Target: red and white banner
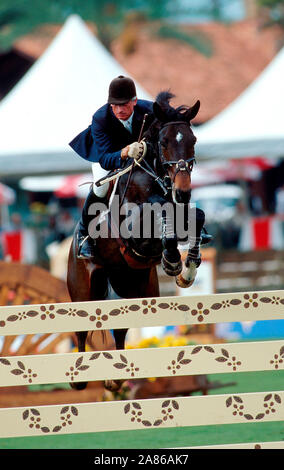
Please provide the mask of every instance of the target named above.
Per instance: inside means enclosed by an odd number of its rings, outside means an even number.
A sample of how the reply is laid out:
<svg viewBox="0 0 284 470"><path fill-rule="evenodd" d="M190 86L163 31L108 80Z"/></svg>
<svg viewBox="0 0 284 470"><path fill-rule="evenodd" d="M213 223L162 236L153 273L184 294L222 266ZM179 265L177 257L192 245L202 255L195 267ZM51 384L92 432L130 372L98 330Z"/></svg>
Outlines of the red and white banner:
<svg viewBox="0 0 284 470"><path fill-rule="evenodd" d="M241 233L239 245L240 251L278 249L284 249L283 221L280 217L272 216L266 216L264 217L259 217L248 219L244 224Z"/></svg>
<svg viewBox="0 0 284 470"><path fill-rule="evenodd" d="M2 248L3 255L3 259L9 261L32 263L36 260L36 242L34 234L31 230L19 230L17 231L4 231L0 233L0 237Z"/></svg>

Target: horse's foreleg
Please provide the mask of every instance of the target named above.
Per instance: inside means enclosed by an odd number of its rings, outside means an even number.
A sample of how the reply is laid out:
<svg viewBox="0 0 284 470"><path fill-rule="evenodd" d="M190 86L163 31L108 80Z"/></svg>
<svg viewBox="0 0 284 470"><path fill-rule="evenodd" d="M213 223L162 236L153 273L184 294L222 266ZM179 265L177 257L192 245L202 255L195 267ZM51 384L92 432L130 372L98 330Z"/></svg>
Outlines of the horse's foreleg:
<svg viewBox="0 0 284 470"><path fill-rule="evenodd" d="M202 238L201 235L202 229L204 225L205 219L205 215L203 211L197 208L193 211L191 211L188 223L189 223L189 242L190 248L189 248L185 262L185 268L183 272L176 277L176 284L180 287L185 288L191 286L196 278L197 270L201 263L201 259L200 248Z"/></svg>
<svg viewBox="0 0 284 470"><path fill-rule="evenodd" d="M182 264L179 250L178 249L178 240L175 232L174 225L173 217L169 217L168 215L163 215L162 220L162 244L163 248L162 257L162 265L163 269L168 275L172 276L176 276L181 273L182 269Z"/></svg>

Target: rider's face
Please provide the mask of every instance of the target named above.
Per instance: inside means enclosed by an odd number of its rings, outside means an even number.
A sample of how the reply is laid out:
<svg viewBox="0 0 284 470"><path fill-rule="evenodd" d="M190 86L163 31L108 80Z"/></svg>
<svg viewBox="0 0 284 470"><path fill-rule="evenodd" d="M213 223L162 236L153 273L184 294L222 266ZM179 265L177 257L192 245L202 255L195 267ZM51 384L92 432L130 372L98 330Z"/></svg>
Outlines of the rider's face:
<svg viewBox="0 0 284 470"><path fill-rule="evenodd" d="M126 120L130 117L133 112L135 106L137 102L137 99L134 100L131 100L128 102L124 104L116 105L118 104L111 104L111 107L113 112L117 119Z"/></svg>

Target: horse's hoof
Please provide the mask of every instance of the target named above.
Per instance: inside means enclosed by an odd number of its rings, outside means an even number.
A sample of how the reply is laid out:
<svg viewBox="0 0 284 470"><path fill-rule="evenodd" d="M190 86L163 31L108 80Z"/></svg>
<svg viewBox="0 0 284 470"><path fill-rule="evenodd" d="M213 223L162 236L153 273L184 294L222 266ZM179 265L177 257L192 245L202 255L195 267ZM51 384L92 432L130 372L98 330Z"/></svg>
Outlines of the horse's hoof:
<svg viewBox="0 0 284 470"><path fill-rule="evenodd" d="M190 262L188 267L187 268L183 273L178 275L176 278L176 284L180 287L184 288L191 287L195 280L197 272L197 264L194 262Z"/></svg>
<svg viewBox="0 0 284 470"><path fill-rule="evenodd" d="M87 386L87 382L78 382L74 383L70 383L71 388L77 390L82 390L86 388Z"/></svg>
<svg viewBox="0 0 284 470"><path fill-rule="evenodd" d="M182 261L180 260L176 262L170 262L168 261L163 253L161 262L163 270L165 271L165 273L171 276L176 276L180 274L182 270Z"/></svg>
<svg viewBox="0 0 284 470"><path fill-rule="evenodd" d="M108 390L112 392L115 392L119 390L123 382L122 380L115 380L117 381L111 380L106 380L104 383L104 387Z"/></svg>
<svg viewBox="0 0 284 470"><path fill-rule="evenodd" d="M186 288L191 287L194 282L195 278L190 280L185 280L181 274L180 275L176 277L176 282L177 286L181 287L182 288Z"/></svg>

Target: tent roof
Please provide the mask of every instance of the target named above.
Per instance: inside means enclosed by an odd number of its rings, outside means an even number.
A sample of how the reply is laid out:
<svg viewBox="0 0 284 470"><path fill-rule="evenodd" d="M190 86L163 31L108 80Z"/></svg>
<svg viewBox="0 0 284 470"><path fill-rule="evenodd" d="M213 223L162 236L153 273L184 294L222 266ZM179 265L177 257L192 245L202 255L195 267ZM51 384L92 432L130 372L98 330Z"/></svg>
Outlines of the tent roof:
<svg viewBox="0 0 284 470"><path fill-rule="evenodd" d="M283 83L284 71L284 47L254 82L230 105L222 112L207 123L195 129L195 133L198 139L196 150L197 155L201 158L238 158L252 156L279 157L284 156L284 127L283 123L284 91Z"/></svg>
<svg viewBox="0 0 284 470"><path fill-rule="evenodd" d="M72 14L66 22L49 47L5 98L0 102L0 127L1 131L0 148L0 175L52 173L89 170L89 164L75 154L68 145L72 138L89 125L94 112L106 102L109 83L116 76L122 74L129 75L116 61L98 40L94 37L80 17ZM137 84L137 94L139 98L150 99L152 98Z"/></svg>

